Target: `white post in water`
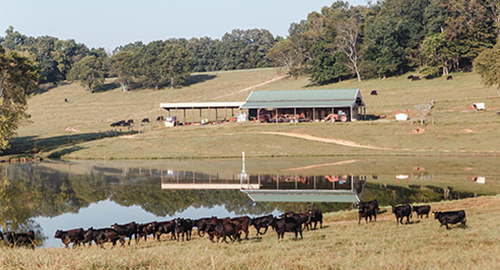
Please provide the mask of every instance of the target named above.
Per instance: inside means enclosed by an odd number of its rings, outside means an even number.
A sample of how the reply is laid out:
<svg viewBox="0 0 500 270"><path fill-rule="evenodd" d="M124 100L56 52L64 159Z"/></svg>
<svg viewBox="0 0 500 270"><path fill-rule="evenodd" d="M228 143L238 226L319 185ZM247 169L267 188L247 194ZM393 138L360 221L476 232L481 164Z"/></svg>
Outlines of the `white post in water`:
<svg viewBox="0 0 500 270"><path fill-rule="evenodd" d="M245 171L245 153L243 150L242 155L242 172L240 174L240 188L243 189L243 180L244 178L247 179L247 175Z"/></svg>

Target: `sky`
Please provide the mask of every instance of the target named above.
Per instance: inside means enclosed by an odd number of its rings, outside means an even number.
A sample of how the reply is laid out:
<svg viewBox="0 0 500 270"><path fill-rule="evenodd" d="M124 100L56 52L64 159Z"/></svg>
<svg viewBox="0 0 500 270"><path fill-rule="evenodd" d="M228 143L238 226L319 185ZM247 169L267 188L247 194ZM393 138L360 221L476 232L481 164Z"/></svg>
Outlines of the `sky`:
<svg viewBox="0 0 500 270"><path fill-rule="evenodd" d="M91 47L104 47L107 51L111 51L118 46L137 41L147 43L154 40L164 40L170 38L210 37L220 39L224 33L229 32L233 29L267 29L274 35L286 36L290 24L306 18L307 14L313 11L318 11L324 6L330 6L335 0L249 0L245 1L233 0L179 0L175 1L169 0L85 0L81 1L67 0L0 0L0 36L4 36L5 31L11 24L20 33L30 36L38 36L47 35L56 37L60 39L74 39ZM348 0L353 5L366 5L367 0Z"/></svg>

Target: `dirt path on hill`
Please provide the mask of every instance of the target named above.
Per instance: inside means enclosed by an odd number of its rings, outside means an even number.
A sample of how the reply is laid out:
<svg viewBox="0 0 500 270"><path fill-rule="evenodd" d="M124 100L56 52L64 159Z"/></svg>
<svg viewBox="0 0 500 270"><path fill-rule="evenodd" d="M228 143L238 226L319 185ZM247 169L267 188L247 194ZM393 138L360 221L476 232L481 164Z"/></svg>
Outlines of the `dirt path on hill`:
<svg viewBox="0 0 500 270"><path fill-rule="evenodd" d="M320 167L332 166L349 164L354 163L360 161L358 160L345 160L347 161L342 161L330 163L325 163L312 165L300 167L291 168L280 170L283 171L296 171L312 169Z"/></svg>
<svg viewBox="0 0 500 270"><path fill-rule="evenodd" d="M296 138L326 143L330 143L349 147L360 148L376 150L388 150L392 151L401 150L405 150L403 149L386 148L367 145L362 145L355 142L345 140L337 139L332 139L317 137L311 135L303 134L292 133L280 132L259 132L262 134L274 135L291 137Z"/></svg>
<svg viewBox="0 0 500 270"><path fill-rule="evenodd" d="M248 87L234 92L223 95L218 96L212 99L213 100L218 100L225 97L233 95L239 93L249 91L258 87L266 85L282 79L290 76L288 75L282 75L284 76L277 77L270 80L265 81L261 83Z"/></svg>

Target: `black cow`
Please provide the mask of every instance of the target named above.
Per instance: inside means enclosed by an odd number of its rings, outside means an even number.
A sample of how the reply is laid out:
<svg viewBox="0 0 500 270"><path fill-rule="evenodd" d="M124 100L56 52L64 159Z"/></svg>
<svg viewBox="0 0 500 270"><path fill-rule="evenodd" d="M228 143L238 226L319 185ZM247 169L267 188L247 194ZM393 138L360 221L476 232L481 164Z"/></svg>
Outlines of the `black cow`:
<svg viewBox="0 0 500 270"><path fill-rule="evenodd" d="M66 248L68 248L70 243L73 243L73 247L79 246L81 244L79 243L84 243L85 239L84 231L83 228L77 228L79 229L74 229L66 231L58 230L56 232L54 237L57 238L61 239L62 243L64 244Z"/></svg>
<svg viewBox="0 0 500 270"><path fill-rule="evenodd" d="M143 119L142 119L141 123L150 123L149 118L145 118Z"/></svg>
<svg viewBox="0 0 500 270"><path fill-rule="evenodd" d="M318 228L317 227L317 223L319 222L320 224L320 228L324 228L322 226L323 219L323 215L321 210L319 209L312 209L314 210L309 210L310 218L310 226L312 230L312 224L314 221L314 229Z"/></svg>
<svg viewBox="0 0 500 270"><path fill-rule="evenodd" d="M416 212L418 218L423 218L423 215L426 215L427 219L429 217L430 209L431 209L430 205L424 205L420 206L414 206L412 207L414 212Z"/></svg>
<svg viewBox="0 0 500 270"><path fill-rule="evenodd" d="M410 75L406 78L408 79L412 79L413 77L413 75Z"/></svg>
<svg viewBox="0 0 500 270"><path fill-rule="evenodd" d="M300 224L304 226L304 228L300 230L306 229L309 230L310 226L310 214L308 213L295 213L292 211L280 215L280 217L284 217L293 218L297 220Z"/></svg>
<svg viewBox="0 0 500 270"><path fill-rule="evenodd" d="M421 79L420 76L418 76L414 75L411 79L413 81L417 81Z"/></svg>
<svg viewBox="0 0 500 270"><path fill-rule="evenodd" d="M245 239L248 240L249 229L252 224L252 220L250 217L246 216L243 216L239 217L231 218L231 222L237 226L239 230L243 231L245 234Z"/></svg>
<svg viewBox="0 0 500 270"><path fill-rule="evenodd" d="M377 213L379 209L379 205L377 200L370 200L372 201L364 202L360 202L356 205L359 209L358 216L359 214L358 224L360 224L361 219L365 217L365 222L368 223L368 219L369 219L371 223L373 216L376 223Z"/></svg>
<svg viewBox="0 0 500 270"><path fill-rule="evenodd" d="M160 241L160 238L162 234L166 234L171 233L171 240L173 239L175 240L176 238L175 233L176 223L175 225L175 220L169 220L171 221L159 222L158 225L158 229L156 233L157 240Z"/></svg>
<svg viewBox="0 0 500 270"><path fill-rule="evenodd" d="M407 219L406 225L410 223L410 217L412 217L412 209L411 205L407 204L406 205L394 206L392 206L392 212L395 214L396 218L397 224L398 226L400 222L402 224L404 223L402 221L405 216Z"/></svg>
<svg viewBox="0 0 500 270"><path fill-rule="evenodd" d="M126 224L121 224L121 225L116 223L110 227L116 230L119 235L122 235L129 238L128 244L129 246L133 236L134 238L135 236L136 243L138 243L138 224L135 222L131 222Z"/></svg>
<svg viewBox="0 0 500 270"><path fill-rule="evenodd" d="M439 220L440 224L441 224L440 227L444 225L445 225L447 229L450 229L448 225L449 224L455 224L460 222L463 227L465 228L466 224L466 215L464 210L460 210L458 211L438 212L433 212L435 217L435 219Z"/></svg>
<svg viewBox="0 0 500 270"><path fill-rule="evenodd" d="M276 232L277 232L278 236L278 240L284 238L284 233L287 232L294 232L295 234L295 239L297 239L299 232L302 240L303 237L302 232L302 225L298 219L297 218L289 217L284 217L282 218L275 218L273 223L273 227Z"/></svg>
<svg viewBox="0 0 500 270"><path fill-rule="evenodd" d="M155 222L151 222L143 224L139 224L138 227L138 232L139 238L144 237L144 240L147 241L148 234L149 235L156 235L156 234L158 230L158 222L154 221Z"/></svg>
<svg viewBox="0 0 500 270"><path fill-rule="evenodd" d="M93 227L91 227L86 231L85 232L85 242L89 242L89 246L91 245L91 241L93 241L102 248L104 243L109 242L111 242L113 246L114 247L118 241L121 243L121 247L125 245L125 237L124 235L120 235L115 229L111 228L93 229Z"/></svg>
<svg viewBox="0 0 500 270"><path fill-rule="evenodd" d="M164 121L164 117L162 116L158 116L156 120L157 122Z"/></svg>
<svg viewBox="0 0 500 270"><path fill-rule="evenodd" d="M214 219L216 219L218 218L214 216L210 218L202 218L194 220L193 221L193 227L196 227L199 237L203 237L206 231L207 231L210 224L210 221ZM203 236L202 234L203 232Z"/></svg>
<svg viewBox="0 0 500 270"><path fill-rule="evenodd" d="M377 90L372 90L370 93L370 95L378 95L378 94Z"/></svg>
<svg viewBox="0 0 500 270"><path fill-rule="evenodd" d="M133 125L134 124L134 120L132 119L128 119L126 123L128 125Z"/></svg>
<svg viewBox="0 0 500 270"><path fill-rule="evenodd" d="M35 235L34 231L31 230L25 233L6 232L4 236L4 240L7 245L11 247L19 247L24 246L29 247L33 249L35 248Z"/></svg>
<svg viewBox="0 0 500 270"><path fill-rule="evenodd" d="M174 220L175 222L175 233L178 241L180 240L180 236L182 236L182 240L184 241L184 237L186 234L186 241L188 241L191 239L193 224L192 220L188 218L186 219L182 218L178 218Z"/></svg>
<svg viewBox="0 0 500 270"><path fill-rule="evenodd" d="M447 80L452 80L453 78L450 74L448 77L447 75Z"/></svg>
<svg viewBox="0 0 500 270"><path fill-rule="evenodd" d="M68 102L68 99L66 98L63 100L66 102Z"/></svg>
<svg viewBox="0 0 500 270"><path fill-rule="evenodd" d="M252 219L252 224L255 228L257 231L257 236L260 234L264 235L267 231L269 226L273 227L274 217L272 214L269 215L257 217ZM260 231L261 228L264 228L264 232L263 233L261 232Z"/></svg>
<svg viewBox="0 0 500 270"><path fill-rule="evenodd" d="M233 242L240 238L241 230L241 226L236 224L228 218L218 219L211 220L208 226L207 233L209 234L211 242L214 242L214 236L218 237L216 238L218 243L221 237L223 241L227 243L226 238L229 237Z"/></svg>

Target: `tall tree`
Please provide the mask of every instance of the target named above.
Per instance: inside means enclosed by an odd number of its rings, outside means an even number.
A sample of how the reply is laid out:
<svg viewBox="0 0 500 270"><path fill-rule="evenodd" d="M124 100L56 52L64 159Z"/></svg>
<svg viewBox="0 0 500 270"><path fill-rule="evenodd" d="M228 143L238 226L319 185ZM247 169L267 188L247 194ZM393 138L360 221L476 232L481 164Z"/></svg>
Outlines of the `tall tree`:
<svg viewBox="0 0 500 270"><path fill-rule="evenodd" d="M134 81L134 75L138 73L137 70L137 58L134 52L130 51L122 51L115 54L111 57L111 72L117 76L117 80L120 84L123 92L127 92L130 88Z"/></svg>
<svg viewBox="0 0 500 270"><path fill-rule="evenodd" d="M481 76L485 84L489 86L494 85L500 88L500 42L498 42L496 46L491 49L487 49L482 51L474 61L474 68Z"/></svg>
<svg viewBox="0 0 500 270"><path fill-rule="evenodd" d="M34 91L36 88L39 76L36 68L32 62L14 52L8 53L0 46L0 152L8 147L8 137L12 136L23 119L30 118L26 111L27 107L26 96Z"/></svg>
<svg viewBox="0 0 500 270"><path fill-rule="evenodd" d="M346 55L350 62L349 68L354 71L359 82L361 82L361 77L358 64L359 58L358 49L359 51L359 42L358 38L359 34L359 28L358 23L353 17L344 21L338 22L336 42L339 49Z"/></svg>
<svg viewBox="0 0 500 270"><path fill-rule="evenodd" d="M140 74L143 76L143 82L145 86L155 87L156 90L158 90L159 86L162 82L162 67L164 64L160 56L163 50L164 43L161 41L154 41L149 43L140 50L142 51L138 55L139 59L138 64Z"/></svg>
<svg viewBox="0 0 500 270"><path fill-rule="evenodd" d="M182 46L177 44L166 44L162 53L158 56L161 60L162 64L161 69L162 74L162 78L168 79L171 88L178 86L185 82L189 77L191 72L192 58L192 54L188 51Z"/></svg>
<svg viewBox="0 0 500 270"><path fill-rule="evenodd" d="M87 88L90 94L94 91L94 88L104 84L105 74L105 61L102 57L98 57L94 55L88 55L78 62L74 64L68 75L69 79L75 81L80 81L81 85Z"/></svg>

